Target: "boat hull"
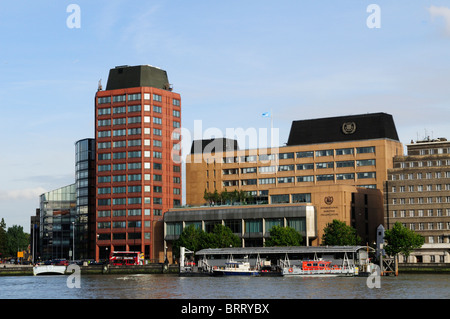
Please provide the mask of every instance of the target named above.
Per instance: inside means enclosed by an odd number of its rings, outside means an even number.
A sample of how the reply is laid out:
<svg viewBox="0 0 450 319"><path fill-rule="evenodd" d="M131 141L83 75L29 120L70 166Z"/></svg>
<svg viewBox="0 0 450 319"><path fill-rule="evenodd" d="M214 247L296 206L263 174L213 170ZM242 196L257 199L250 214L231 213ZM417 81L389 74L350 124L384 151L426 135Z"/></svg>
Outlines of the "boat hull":
<svg viewBox="0 0 450 319"><path fill-rule="evenodd" d="M64 275L66 270L66 266L58 266L50 265L46 265L44 266L37 266L33 267L33 275L37 276L40 275Z"/></svg>
<svg viewBox="0 0 450 319"><path fill-rule="evenodd" d="M221 270L217 270L213 272L215 276L259 276L259 272L257 271L233 271Z"/></svg>
<svg viewBox="0 0 450 319"><path fill-rule="evenodd" d="M282 276L294 276L317 277L343 277L341 276L348 277L354 276L357 274L354 268L346 269L340 269L336 270L332 269L328 270L304 270L300 268L294 267L287 268L282 268Z"/></svg>

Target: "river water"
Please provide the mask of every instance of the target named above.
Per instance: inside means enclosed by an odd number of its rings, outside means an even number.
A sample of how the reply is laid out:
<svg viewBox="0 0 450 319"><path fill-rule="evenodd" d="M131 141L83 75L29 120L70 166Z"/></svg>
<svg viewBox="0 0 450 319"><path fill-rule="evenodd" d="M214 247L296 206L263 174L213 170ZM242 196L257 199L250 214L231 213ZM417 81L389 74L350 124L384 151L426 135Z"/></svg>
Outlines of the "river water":
<svg viewBox="0 0 450 319"><path fill-rule="evenodd" d="M16 276L0 277L0 299L187 299L191 300L212 299L367 299L450 299L450 274L401 274L397 277L393 276L379 277L380 281L376 284L375 278L359 277L328 277L320 278L290 277L180 277L176 275L82 275L77 278L66 276ZM74 284L79 283L79 288Z"/></svg>

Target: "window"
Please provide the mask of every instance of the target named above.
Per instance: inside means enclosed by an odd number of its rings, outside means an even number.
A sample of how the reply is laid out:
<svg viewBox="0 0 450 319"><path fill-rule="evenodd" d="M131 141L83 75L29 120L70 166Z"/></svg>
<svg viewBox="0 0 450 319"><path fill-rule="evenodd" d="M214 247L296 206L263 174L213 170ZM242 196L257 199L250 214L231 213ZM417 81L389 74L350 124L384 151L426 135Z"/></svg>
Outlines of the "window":
<svg viewBox="0 0 450 319"><path fill-rule="evenodd" d="M129 117L128 120L128 124L132 124L141 123L141 116L137 116L135 117Z"/></svg>
<svg viewBox="0 0 450 319"><path fill-rule="evenodd" d="M352 148L348 148L344 149L337 149L336 151L336 155L352 155L354 153L354 149Z"/></svg>
<svg viewBox="0 0 450 319"><path fill-rule="evenodd" d="M154 128L153 130L153 134L157 136L162 136L162 131L163 130Z"/></svg>
<svg viewBox="0 0 450 319"><path fill-rule="evenodd" d="M263 167L259 167L258 169L259 173L271 173L276 172L276 166L265 166Z"/></svg>
<svg viewBox="0 0 450 319"><path fill-rule="evenodd" d="M153 117L153 123L156 124L162 124L162 119L157 117Z"/></svg>
<svg viewBox="0 0 450 319"><path fill-rule="evenodd" d="M356 161L356 165L357 167L364 166L375 166L375 159L371 159L367 160L358 160Z"/></svg>
<svg viewBox="0 0 450 319"><path fill-rule="evenodd" d="M278 171L292 171L294 170L294 166L293 164L291 165L281 165L278 167Z"/></svg>
<svg viewBox="0 0 450 319"><path fill-rule="evenodd" d="M334 180L334 175L332 174L327 174L323 175L317 175L316 178L317 181L327 181Z"/></svg>
<svg viewBox="0 0 450 319"><path fill-rule="evenodd" d="M292 159L294 158L294 154L293 152L291 153L280 153L279 155L279 159Z"/></svg>
<svg viewBox="0 0 450 319"><path fill-rule="evenodd" d="M109 108L101 108L103 109L98 109L98 114L99 116L103 115L107 115L111 114L111 109Z"/></svg>
<svg viewBox="0 0 450 319"><path fill-rule="evenodd" d="M133 101L140 100L141 98L141 94L139 93L135 94L129 94L128 97L128 101Z"/></svg>
<svg viewBox="0 0 450 319"><path fill-rule="evenodd" d="M111 101L111 97L109 96L105 97L99 97L98 100L98 104L103 104L110 103Z"/></svg>
<svg viewBox="0 0 450 319"><path fill-rule="evenodd" d="M140 181L141 179L141 174L132 174L128 175L128 181Z"/></svg>
<svg viewBox="0 0 450 319"><path fill-rule="evenodd" d="M128 106L128 111L129 113L136 112L140 112L141 110L141 105L132 105Z"/></svg>
<svg viewBox="0 0 450 319"><path fill-rule="evenodd" d="M292 194L292 202L295 203L310 203L311 201L311 194L309 193L306 193L302 194Z"/></svg>
<svg viewBox="0 0 450 319"><path fill-rule="evenodd" d="M321 151L316 151L315 153L316 157L325 156L333 156L333 150L319 150Z"/></svg>
<svg viewBox="0 0 450 319"><path fill-rule="evenodd" d="M113 96L113 103L121 102L125 102L126 100L126 95L121 95L119 96Z"/></svg>
<svg viewBox="0 0 450 319"><path fill-rule="evenodd" d="M106 137L110 137L111 135L111 131L107 130L109 131L98 131L98 136L99 138Z"/></svg>
<svg viewBox="0 0 450 319"><path fill-rule="evenodd" d="M180 106L180 100L176 99L173 99L173 105L176 106Z"/></svg>
<svg viewBox="0 0 450 319"><path fill-rule="evenodd" d="M334 162L325 162L321 163L316 163L316 168L319 169L334 168Z"/></svg>
<svg viewBox="0 0 450 319"><path fill-rule="evenodd" d="M244 221L245 225L245 232L248 233L258 233L262 232L262 220L260 219L257 219L253 220L246 220Z"/></svg>
<svg viewBox="0 0 450 319"><path fill-rule="evenodd" d="M117 119L113 119L113 125L125 125L126 123L126 118L115 118Z"/></svg>
<svg viewBox="0 0 450 319"><path fill-rule="evenodd" d="M125 205L126 203L126 199L124 198L114 198L113 201L113 205Z"/></svg>
<svg viewBox="0 0 450 319"><path fill-rule="evenodd" d="M284 194L280 195L271 195L271 202L272 204L281 203L289 203L290 201L289 196L290 198L289 194Z"/></svg>
<svg viewBox="0 0 450 319"><path fill-rule="evenodd" d="M257 179L248 179L244 180L241 180L241 185L245 186L246 185L256 185L257 183Z"/></svg>
<svg viewBox="0 0 450 319"><path fill-rule="evenodd" d="M132 151L128 152L128 158L140 158L141 156L141 151Z"/></svg>
<svg viewBox="0 0 450 319"><path fill-rule="evenodd" d="M163 102L162 101L162 97L161 95L153 94L153 101Z"/></svg>
<svg viewBox="0 0 450 319"><path fill-rule="evenodd" d="M337 162L336 163L336 168L355 167L353 166L355 166L355 162L353 161L339 161Z"/></svg>
<svg viewBox="0 0 450 319"><path fill-rule="evenodd" d="M297 182L314 182L314 176L310 175L311 176L298 176L297 178Z"/></svg>
<svg viewBox="0 0 450 319"><path fill-rule="evenodd" d="M142 199L140 198L142 197L130 197L132 198L128 198L128 204L132 205L133 204L141 204Z"/></svg>
<svg viewBox="0 0 450 319"><path fill-rule="evenodd" d="M113 193L116 194L121 194L126 193L126 187L122 186L124 187L113 187Z"/></svg>
<svg viewBox="0 0 450 319"><path fill-rule="evenodd" d="M126 175L114 175L113 178L113 182L125 182L126 180Z"/></svg>
<svg viewBox="0 0 450 319"><path fill-rule="evenodd" d="M264 184L275 184L275 178L261 178L263 179L259 179L259 184L263 185Z"/></svg>
<svg viewBox="0 0 450 319"><path fill-rule="evenodd" d="M141 186L128 186L128 192L131 193L140 193L141 191Z"/></svg>
<svg viewBox="0 0 450 319"><path fill-rule="evenodd" d="M376 173L374 172L365 172L361 173L357 173L357 178L360 179L372 178L376 178Z"/></svg>
<svg viewBox="0 0 450 319"><path fill-rule="evenodd" d="M128 129L128 135L140 135L141 133L141 128L130 128L132 129Z"/></svg>
<svg viewBox="0 0 450 319"><path fill-rule="evenodd" d="M174 110L173 111L173 116L176 117L180 117L180 111Z"/></svg>
<svg viewBox="0 0 450 319"><path fill-rule="evenodd" d="M160 198L154 197L153 200L153 204L162 204L162 198Z"/></svg>
<svg viewBox="0 0 450 319"><path fill-rule="evenodd" d="M314 152L312 151L305 151L303 152L297 152L296 154L297 158L314 157Z"/></svg>
<svg viewBox="0 0 450 319"><path fill-rule="evenodd" d="M104 126L110 126L111 124L111 120L109 119L105 120L98 120L98 125L99 127Z"/></svg>
<svg viewBox="0 0 450 319"><path fill-rule="evenodd" d="M307 170L314 169L314 164L312 163L308 163L310 164L297 164L297 170Z"/></svg>
<svg viewBox="0 0 450 319"><path fill-rule="evenodd" d="M121 163L119 164L113 164L113 171L127 170L126 169L126 165L125 163Z"/></svg>
<svg viewBox="0 0 450 319"><path fill-rule="evenodd" d="M162 107L154 105L153 106L153 112L158 113L162 113Z"/></svg>
<svg viewBox="0 0 450 319"><path fill-rule="evenodd" d="M354 180L355 176L355 174L353 173L346 173L344 174L336 174L336 180Z"/></svg>
<svg viewBox="0 0 450 319"><path fill-rule="evenodd" d="M356 149L357 154L371 153L375 153L375 147L361 147Z"/></svg>
<svg viewBox="0 0 450 319"><path fill-rule="evenodd" d="M247 168L242 168L241 171L242 174L255 173L256 173L257 168L255 167L251 167Z"/></svg>
<svg viewBox="0 0 450 319"><path fill-rule="evenodd" d="M294 181L294 177L278 177L277 180L278 183L293 183Z"/></svg>

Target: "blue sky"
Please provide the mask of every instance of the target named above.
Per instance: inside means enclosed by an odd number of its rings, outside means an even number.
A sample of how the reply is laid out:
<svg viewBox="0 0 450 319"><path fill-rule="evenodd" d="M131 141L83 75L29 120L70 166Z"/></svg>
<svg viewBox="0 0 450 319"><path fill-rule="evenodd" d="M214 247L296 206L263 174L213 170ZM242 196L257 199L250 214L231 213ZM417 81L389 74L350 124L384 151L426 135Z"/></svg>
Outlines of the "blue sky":
<svg viewBox="0 0 450 319"><path fill-rule="evenodd" d="M182 95L183 127L193 133L195 120L202 121L202 134L212 128L225 133L227 128L268 128L271 124L260 114L272 110L274 127L279 129L279 145L286 143L292 120L377 112L386 112L393 115L401 141L405 143L426 136L450 138L450 91L448 87L450 72L450 1L379 1L375 0L309 1L292 0L202 1L161 0L149 1L76 1L49 0L33 1L0 1L0 117L2 121L0 145L0 218L4 218L7 226L20 225L28 231L30 217L39 205L39 194L74 183L74 142L94 135L94 97L99 79L106 85L109 69L119 65L149 64L166 70L175 92ZM370 14L366 8L374 2L381 10L381 28L368 28L366 21ZM81 28L68 28L66 21L71 13L66 10L70 4L77 4L81 10Z"/></svg>

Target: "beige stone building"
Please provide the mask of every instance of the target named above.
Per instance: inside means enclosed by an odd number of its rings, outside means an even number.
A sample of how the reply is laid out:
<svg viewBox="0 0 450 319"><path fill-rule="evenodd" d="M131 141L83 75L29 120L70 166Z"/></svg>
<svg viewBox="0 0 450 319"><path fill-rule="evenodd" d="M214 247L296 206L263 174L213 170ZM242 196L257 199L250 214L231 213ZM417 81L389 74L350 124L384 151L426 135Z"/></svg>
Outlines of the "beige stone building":
<svg viewBox="0 0 450 319"><path fill-rule="evenodd" d="M387 230L396 222L400 222L405 226L421 235L425 238L425 243L420 250L415 251L407 260L403 257L402 262L436 263L443 262L450 262L449 252L450 246L450 142L443 138L438 139L418 141L407 145L407 155L394 157L394 167L388 170L388 179L385 194L386 212L385 223Z"/></svg>
<svg viewBox="0 0 450 319"><path fill-rule="evenodd" d="M403 155L403 145L399 142L392 116L384 113L359 115L300 121L293 121L288 143L283 147L239 150L236 141L224 139L194 141L186 166L186 203L193 206L205 204L204 193L242 190L253 197L257 203L275 204L292 203L311 203L315 208L317 216L317 238L310 244L319 245L324 227L334 219L339 219L356 228L364 243L374 241L376 236L376 227L383 222L382 192L388 169L392 168L394 156Z"/></svg>

